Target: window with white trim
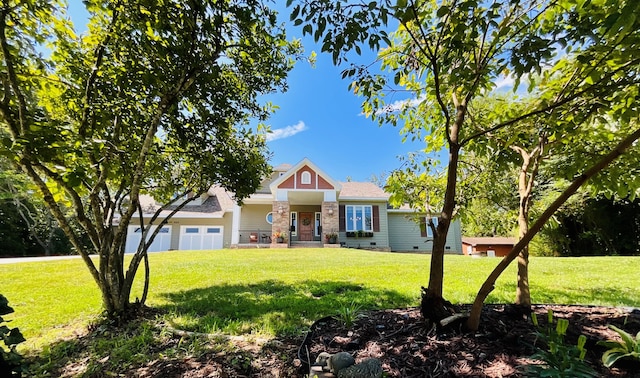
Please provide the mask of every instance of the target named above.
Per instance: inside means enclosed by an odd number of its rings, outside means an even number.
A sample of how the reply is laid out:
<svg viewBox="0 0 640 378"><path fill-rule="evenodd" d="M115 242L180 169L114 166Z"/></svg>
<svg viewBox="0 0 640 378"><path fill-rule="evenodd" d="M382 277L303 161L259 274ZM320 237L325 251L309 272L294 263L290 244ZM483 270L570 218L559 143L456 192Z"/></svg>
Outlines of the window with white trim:
<svg viewBox="0 0 640 378"><path fill-rule="evenodd" d="M362 231L366 231L373 232L373 211L371 205L346 205L345 208L346 215L345 220L346 230L347 232Z"/></svg>
<svg viewBox="0 0 640 378"><path fill-rule="evenodd" d="M301 175L301 184L311 184L311 176L310 172L306 171L303 171Z"/></svg>
<svg viewBox="0 0 640 378"><path fill-rule="evenodd" d="M268 224L273 224L273 214L272 212L268 212L265 219Z"/></svg>
<svg viewBox="0 0 640 378"><path fill-rule="evenodd" d="M297 234L297 212L291 212L290 217L290 224L291 228L289 229L291 230L290 232L292 236L296 236Z"/></svg>
<svg viewBox="0 0 640 378"><path fill-rule="evenodd" d="M320 236L321 217L321 213L320 212L316 212L315 215L315 221L314 225L315 231L315 237Z"/></svg>

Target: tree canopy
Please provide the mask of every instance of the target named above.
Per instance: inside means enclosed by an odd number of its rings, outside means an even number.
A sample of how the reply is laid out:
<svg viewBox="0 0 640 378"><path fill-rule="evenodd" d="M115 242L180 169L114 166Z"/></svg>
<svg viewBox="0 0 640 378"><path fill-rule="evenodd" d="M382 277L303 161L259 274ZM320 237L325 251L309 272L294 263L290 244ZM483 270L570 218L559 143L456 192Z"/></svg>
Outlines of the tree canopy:
<svg viewBox="0 0 640 378"><path fill-rule="evenodd" d="M64 1L33 1L3 0L0 6L0 113L1 153L30 177L77 252L81 255L102 292L105 309L110 313L120 314L127 308L133 278L153 238L146 226L142 241L128 268L124 267L124 250L127 228L135 215L143 222L139 196L147 192L166 205L190 192L200 194L215 183L233 192L239 201L253 192L268 169L264 137L245 127L251 119L265 120L273 108L258 101L260 95L286 89L286 77L300 49L299 41L287 41L283 26L277 23L275 12L259 0L237 1L170 0L166 1L84 0L89 16L86 34L77 35L66 13ZM81 230L91 242L87 248L65 212L64 207L71 207ZM98 267L89 257L92 252L99 255Z"/></svg>
<svg viewBox="0 0 640 378"><path fill-rule="evenodd" d="M473 143L501 130L508 133L521 122L541 117L551 117L548 140L563 140L566 128L581 127L598 117L611 117L630 127L621 138L611 137L608 146L615 151L585 160L584 167L559 200L564 200L624 151L638 136L636 126L630 121L638 117L636 101L639 81L638 26L639 3L626 0L590 0L526 1L428 0L352 2L346 0L329 2L308 0L294 5L291 17L303 30L322 42L322 50L332 54L336 64L348 62L366 46L378 51L381 72L370 62L353 64L345 69L343 75L354 79L349 87L364 98L363 109L367 115L384 123L402 124L401 132L424 141L426 152L446 150L446 183L442 192L442 205L434 240L428 287L423 296L422 311L426 318L436 321L449 314L442 299L444 243L450 222L456 211L461 154ZM497 109L488 117L477 119L474 112L495 88L498 79L512 78L515 90L524 86L534 100L527 99L526 105ZM480 290L468 326L475 330L479 317L479 306L492 288L495 276ZM388 97L397 93L409 93L409 101L398 111L389 106ZM535 232L536 224L512 252L517 255ZM398 25L394 33L386 33L391 20ZM542 225L551 214L544 211L539 219ZM510 255L496 270L500 269L516 257ZM412 174L419 177L426 172L421 170Z"/></svg>

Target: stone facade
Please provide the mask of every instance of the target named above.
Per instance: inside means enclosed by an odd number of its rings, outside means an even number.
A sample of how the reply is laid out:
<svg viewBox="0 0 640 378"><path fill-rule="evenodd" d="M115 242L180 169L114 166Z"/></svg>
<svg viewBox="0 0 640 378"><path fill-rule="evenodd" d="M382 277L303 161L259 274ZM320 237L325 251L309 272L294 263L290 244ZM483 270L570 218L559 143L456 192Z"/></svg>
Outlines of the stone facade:
<svg viewBox="0 0 640 378"><path fill-rule="evenodd" d="M322 225L322 240L325 241L325 234L333 232L338 233L339 231L339 211L338 202L322 202L321 208ZM339 245L339 239L338 242Z"/></svg>
<svg viewBox="0 0 640 378"><path fill-rule="evenodd" d="M290 234L289 230L290 216L290 205L288 201L274 201L272 209L273 218L272 227L272 243L277 243L277 240L273 236L274 233L278 231L285 233L287 237L285 243L289 238Z"/></svg>

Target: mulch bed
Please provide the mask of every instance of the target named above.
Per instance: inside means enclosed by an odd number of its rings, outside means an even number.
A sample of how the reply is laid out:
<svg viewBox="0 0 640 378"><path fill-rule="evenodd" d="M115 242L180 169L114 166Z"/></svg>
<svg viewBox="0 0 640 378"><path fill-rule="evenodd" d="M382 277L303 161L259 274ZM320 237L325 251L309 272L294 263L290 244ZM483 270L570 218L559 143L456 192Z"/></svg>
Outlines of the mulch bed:
<svg viewBox="0 0 640 378"><path fill-rule="evenodd" d="M418 308L372 312L358 320L350 329L346 329L339 320L331 319L316 323L304 349L312 361L321 352L335 353L341 351L351 352L358 361L372 356L382 361L384 371L391 377L522 377L523 367L537 362L529 358L535 351L535 329L530 320L511 306L499 305L486 305L483 313L480 329L473 333L464 332L459 325L457 329L441 330L425 325ZM550 308L556 318L567 318L570 322L566 340L574 346L580 333L587 336L587 354L586 359L601 377L640 377L640 364L625 364L610 370L603 366L600 359L605 349L597 345L597 341L615 338L617 334L606 327L613 324L626 330L634 335L640 330L640 314L639 310L578 306L550 306L534 306L540 325L546 324L547 312ZM462 306L459 311L469 311L469 306Z"/></svg>
<svg viewBox="0 0 640 378"><path fill-rule="evenodd" d="M166 340L166 345L155 345L158 358L140 365L127 367L115 372L100 370L91 374L83 373L83 358L71 358L72 362L63 363L52 376L71 377L81 375L85 377L187 377L191 378L212 377L238 378L243 377L306 377L309 371L309 364L321 352L335 353L341 351L350 352L358 361L370 357L381 359L386 377L521 377L525 366L539 362L529 358L535 351L535 330L530 320L507 305L485 305L480 328L476 333L464 332L459 325L442 331L426 325L417 308L374 311L365 313L348 328L336 318L326 318L314 323L306 337L272 340L266 343L235 340L232 347L223 350L211 348L201 353L175 358L162 357L161 349L191 342L178 336ZM606 327L611 323L635 335L640 329L640 310L584 306L541 305L533 307L542 326L546 323L547 311L551 308L556 318L565 318L570 321L566 342L575 345L579 335L584 334L588 339L586 346L588 352L585 359L597 372L600 377L640 377L640 362L625 363L613 369L604 368L600 359L605 349L597 344L598 340L615 339L618 335ZM469 311L469 306L459 306L458 311Z"/></svg>

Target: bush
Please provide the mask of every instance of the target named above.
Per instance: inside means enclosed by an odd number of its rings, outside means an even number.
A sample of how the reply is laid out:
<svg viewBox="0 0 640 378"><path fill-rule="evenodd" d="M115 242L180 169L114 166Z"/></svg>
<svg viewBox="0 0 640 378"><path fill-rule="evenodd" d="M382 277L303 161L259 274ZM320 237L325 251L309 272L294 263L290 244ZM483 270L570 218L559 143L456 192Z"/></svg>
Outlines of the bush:
<svg viewBox="0 0 640 378"><path fill-rule="evenodd" d="M8 300L0 293L0 338L4 344L4 346L0 345L0 376L5 377L20 377L22 372L22 362L23 358L16 350L17 345L25 341L26 341L18 328L10 328L2 323L6 322L1 316L15 312L8 304ZM6 346L9 350L4 350Z"/></svg>

